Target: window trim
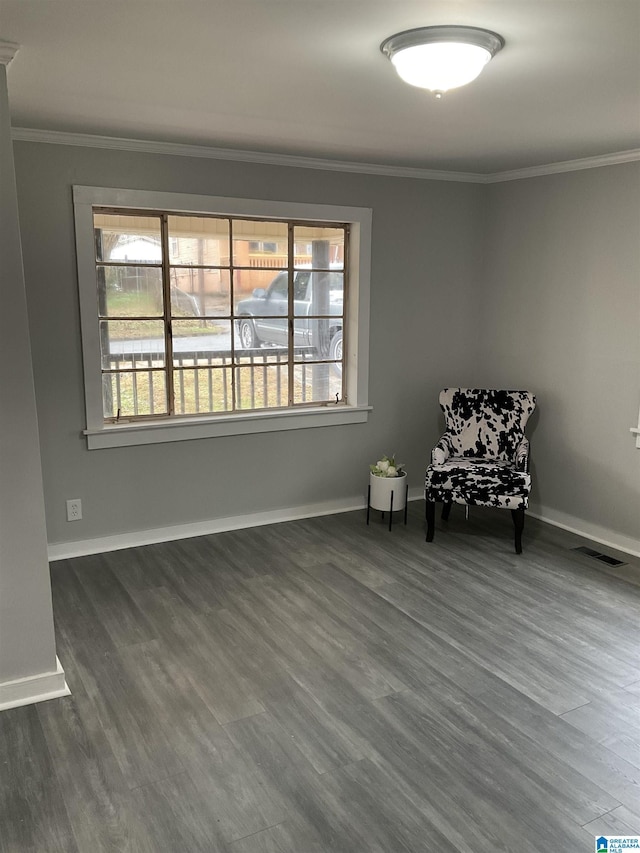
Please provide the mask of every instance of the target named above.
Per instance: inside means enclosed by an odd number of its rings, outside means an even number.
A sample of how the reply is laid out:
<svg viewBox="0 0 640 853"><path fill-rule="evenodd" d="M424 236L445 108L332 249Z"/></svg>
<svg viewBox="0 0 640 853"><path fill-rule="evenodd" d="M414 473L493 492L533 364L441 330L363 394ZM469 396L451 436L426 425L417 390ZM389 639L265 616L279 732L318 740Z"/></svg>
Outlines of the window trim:
<svg viewBox="0 0 640 853"><path fill-rule="evenodd" d="M174 441L366 422L371 408L368 403L370 277L372 211L368 208L234 198L178 193L81 186L75 185L73 194L85 392L87 447L93 449ZM105 423L103 413L100 347L98 327L98 299L95 276L93 207L114 207L255 218L294 219L342 223L351 225L348 308L346 315L346 351L344 355L347 403L290 409L269 409L240 413L167 418L147 422Z"/></svg>

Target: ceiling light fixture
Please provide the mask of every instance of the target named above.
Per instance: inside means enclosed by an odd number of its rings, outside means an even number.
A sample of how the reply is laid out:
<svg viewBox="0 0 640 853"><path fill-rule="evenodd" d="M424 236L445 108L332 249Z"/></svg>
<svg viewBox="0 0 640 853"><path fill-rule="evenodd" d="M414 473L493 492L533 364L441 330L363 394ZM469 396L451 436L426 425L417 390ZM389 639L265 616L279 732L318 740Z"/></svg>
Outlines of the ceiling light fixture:
<svg viewBox="0 0 640 853"><path fill-rule="evenodd" d="M391 61L400 77L411 85L432 90L438 99L448 90L465 85L478 77L485 65L504 45L504 39L494 32L480 28L453 25L449 26L435 26L412 29L395 34L382 42L380 49Z"/></svg>

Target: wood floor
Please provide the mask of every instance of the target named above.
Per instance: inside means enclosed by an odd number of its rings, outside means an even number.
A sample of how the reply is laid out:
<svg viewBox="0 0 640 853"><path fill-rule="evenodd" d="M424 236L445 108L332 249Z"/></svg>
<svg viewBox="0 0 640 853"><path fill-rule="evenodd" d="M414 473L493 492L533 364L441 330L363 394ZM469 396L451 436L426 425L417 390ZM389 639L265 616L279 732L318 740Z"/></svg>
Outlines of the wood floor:
<svg viewBox="0 0 640 853"><path fill-rule="evenodd" d="M434 543L424 543L423 502L411 504L407 528L399 520L390 534L378 514L369 528L361 511L80 558L51 564L58 650L73 696L0 713L0 852L95 853L106 851L193 853L523 853L592 851L594 834L640 834L640 566L632 565L616 570L568 549L579 541L528 518L522 556L513 554L510 514L477 510L468 522L456 507L447 526L438 521Z"/></svg>

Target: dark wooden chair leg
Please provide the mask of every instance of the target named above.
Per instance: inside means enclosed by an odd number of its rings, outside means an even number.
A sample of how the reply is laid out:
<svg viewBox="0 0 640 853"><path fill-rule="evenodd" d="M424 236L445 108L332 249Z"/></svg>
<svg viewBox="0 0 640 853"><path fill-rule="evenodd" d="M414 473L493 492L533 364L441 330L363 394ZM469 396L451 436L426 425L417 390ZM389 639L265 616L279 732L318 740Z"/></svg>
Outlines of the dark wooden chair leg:
<svg viewBox="0 0 640 853"><path fill-rule="evenodd" d="M515 550L516 554L522 554L522 534L524 526L524 522L525 512L524 508L515 510L511 510L515 531Z"/></svg>
<svg viewBox="0 0 640 853"><path fill-rule="evenodd" d="M366 520L368 526L369 525L370 517L370 503L371 487L369 484L368 488L367 507L367 516Z"/></svg>
<svg viewBox="0 0 640 853"><path fill-rule="evenodd" d="M444 502L443 505L441 518L445 521L449 519L450 511L451 511L452 503L450 502Z"/></svg>
<svg viewBox="0 0 640 853"><path fill-rule="evenodd" d="M427 526L426 541L429 542L433 541L435 525L435 503L432 501L426 500L426 520Z"/></svg>

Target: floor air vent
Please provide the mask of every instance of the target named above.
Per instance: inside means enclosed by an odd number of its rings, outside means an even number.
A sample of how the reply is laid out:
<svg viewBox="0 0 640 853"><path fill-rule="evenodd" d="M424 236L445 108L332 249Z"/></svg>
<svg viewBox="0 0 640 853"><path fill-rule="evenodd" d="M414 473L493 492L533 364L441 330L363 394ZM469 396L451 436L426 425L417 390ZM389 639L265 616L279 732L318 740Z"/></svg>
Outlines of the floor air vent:
<svg viewBox="0 0 640 853"><path fill-rule="evenodd" d="M624 562L608 555L599 552L585 546L581 546L571 549L573 550L598 560L610 566L619 566L626 565Z"/></svg>

